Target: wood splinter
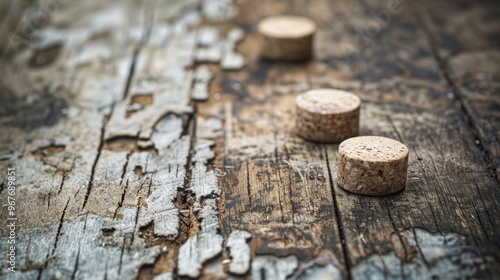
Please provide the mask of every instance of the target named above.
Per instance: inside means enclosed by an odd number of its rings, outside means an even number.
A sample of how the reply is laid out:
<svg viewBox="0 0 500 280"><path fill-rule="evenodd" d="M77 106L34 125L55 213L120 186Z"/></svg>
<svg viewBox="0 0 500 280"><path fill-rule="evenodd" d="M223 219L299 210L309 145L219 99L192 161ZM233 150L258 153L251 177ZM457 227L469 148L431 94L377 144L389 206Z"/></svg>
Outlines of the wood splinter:
<svg viewBox="0 0 500 280"><path fill-rule="evenodd" d="M398 141L389 138L374 136L360 136L343 141L339 146L338 174L337 179L339 186L348 191L357 194L372 196L383 196L397 193L405 188L407 179L408 160L409 150L405 145Z"/></svg>
<svg viewBox="0 0 500 280"><path fill-rule="evenodd" d="M261 38L261 56L266 59L270 60L287 61L295 61L306 60L312 56L313 41L313 37L317 29L316 23L312 20L308 18L299 16L280 15L266 18L259 23L257 28Z"/></svg>

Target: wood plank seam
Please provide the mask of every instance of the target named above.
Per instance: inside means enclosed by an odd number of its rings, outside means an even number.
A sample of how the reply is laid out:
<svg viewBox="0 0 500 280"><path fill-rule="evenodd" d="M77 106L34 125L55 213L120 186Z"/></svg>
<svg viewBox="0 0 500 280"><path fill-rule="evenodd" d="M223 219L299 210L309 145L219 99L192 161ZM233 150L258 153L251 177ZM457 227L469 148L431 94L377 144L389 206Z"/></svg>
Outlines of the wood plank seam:
<svg viewBox="0 0 500 280"><path fill-rule="evenodd" d="M347 274L347 279L352 279L351 270L351 265L347 256L348 253L344 230L344 226L342 222L340 210L338 206L338 203L336 191L334 187L336 183L334 182L332 173L330 165L330 160L326 148L325 151L325 156L326 160L329 179L329 183L334 203L333 207L334 207L335 214L339 233L339 236L344 256L344 264L346 268Z"/></svg>

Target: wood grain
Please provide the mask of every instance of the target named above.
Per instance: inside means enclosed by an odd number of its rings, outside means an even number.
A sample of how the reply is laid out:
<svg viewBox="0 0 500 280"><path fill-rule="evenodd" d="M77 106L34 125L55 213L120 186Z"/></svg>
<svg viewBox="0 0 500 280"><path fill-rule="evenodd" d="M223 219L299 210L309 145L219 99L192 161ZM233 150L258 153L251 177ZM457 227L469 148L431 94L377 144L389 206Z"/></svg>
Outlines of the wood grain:
<svg viewBox="0 0 500 280"><path fill-rule="evenodd" d="M433 53L439 65L439 69L447 83L450 98L456 100L455 105L459 110L464 121L468 125L470 133L475 137L477 146L481 149L489 171L495 178L498 185L500 178L500 149L499 132L500 120L499 116L500 100L498 96L499 86L498 81L500 54L499 50L500 42L497 31L500 26L498 16L499 4L493 1L483 1L471 3L460 1L454 5L424 1L420 5L420 20L432 47ZM435 12L441 10L447 10L446 14L440 15Z"/></svg>
<svg viewBox="0 0 500 280"><path fill-rule="evenodd" d="M498 4L492 3L361 0L267 1L193 0L164 1L140 0L93 2L52 0L7 2L0 25L1 52L0 69L0 170L14 166L18 172L18 277L28 279L229 279L317 279L324 277L347 279L442 277L494 279L499 272L500 242L496 229L500 228L497 94ZM338 146L307 142L295 135L295 96L308 89L325 87L351 91L361 96L361 135L378 135L395 139L410 147L408 185L403 192L384 198L358 196L345 192L336 184ZM276 14L295 14L310 17L319 25L312 60L299 63L271 62L259 59L257 24L260 19ZM7 227L0 227L0 251L6 252ZM0 218L5 220L9 212L3 206ZM7 190L2 182L0 194L3 200ZM8 278L3 264L0 279Z"/></svg>
<svg viewBox="0 0 500 280"><path fill-rule="evenodd" d="M250 230L262 220L266 225L258 225L262 232L270 226L267 221L275 217L274 227L279 228L279 222L286 223L289 210L285 207L269 212L271 197L262 198L261 192L274 194L275 206L285 197L287 180L275 180L273 175L283 173L265 161L279 162L284 157L293 160L306 151L318 149L326 152L316 154L317 159L322 155L327 164L327 181L334 186L330 211L339 213L331 216L335 222L331 229L340 231L337 236L345 244L333 263L347 268L351 277L358 279L373 277L416 277L415 267L424 267L418 272L430 278L434 275L443 275L449 271L457 271L463 275L491 278L497 273L498 240L494 237L498 204L498 185L486 168L482 151L477 146L468 124L464 123L459 108L447 97L446 80L442 76L417 14L408 3L395 8L382 1L367 1L346 3L319 1L312 5L294 7L308 12L320 25L319 36L315 61L303 64L272 64L256 59L248 64L251 75L230 74L221 81L222 89L237 96L235 101L224 107L226 118L225 139L226 154L223 162L233 168L226 170L230 176L224 184L226 199L237 204L225 210L230 228ZM301 142L294 135L289 120L293 119L292 104L293 97L305 89L327 86L350 90L363 97L362 122L362 134L391 137L407 144L411 149L409 183L406 190L398 195L379 199L348 194L336 185L337 146L323 146ZM253 6L247 8L256 12L237 18L243 26L272 12L291 12L295 5L276 2L261 7ZM269 242L251 241L255 252L282 254L287 255L288 249L276 251ZM255 38L251 32L239 48L251 58ZM438 260L429 252L430 248L443 248L446 258ZM372 10L382 16L391 13L386 24L374 22ZM296 254L301 258L303 249L296 241L300 238L289 238ZM363 24L378 24L378 31L366 34L370 27ZM302 211L291 198L293 213ZM294 162L307 163L312 154ZM308 198L308 189L302 188L302 194L297 196ZM321 226L324 218L309 223ZM265 187L285 185L276 191ZM460 240L445 245L448 238ZM475 251L474 256L467 256L467 250ZM308 168L299 165L297 173ZM255 202L267 208L255 208ZM234 158L246 164L237 165ZM265 162L256 167L252 162ZM342 255L347 257L348 263L343 262ZM455 259L452 264L445 263L450 259ZM256 174L257 180L252 180L252 174ZM322 245L328 248L328 240ZM312 184L306 177L307 185ZM475 273L467 274L469 269Z"/></svg>

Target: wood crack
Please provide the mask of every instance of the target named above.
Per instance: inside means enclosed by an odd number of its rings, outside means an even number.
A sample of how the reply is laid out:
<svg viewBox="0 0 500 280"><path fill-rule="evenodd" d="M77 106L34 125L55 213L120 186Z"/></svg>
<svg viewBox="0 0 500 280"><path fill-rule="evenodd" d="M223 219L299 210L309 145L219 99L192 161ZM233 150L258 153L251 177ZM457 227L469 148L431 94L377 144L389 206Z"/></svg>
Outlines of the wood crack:
<svg viewBox="0 0 500 280"><path fill-rule="evenodd" d="M404 253L404 257L403 260L400 260L400 267L401 275L405 275L405 268L404 264L408 259L408 252L401 235L400 232L396 226L395 222L392 216L389 205L386 198L383 198L384 203L386 207L389 219L394 230L394 232L397 236L400 243L403 248Z"/></svg>
<svg viewBox="0 0 500 280"><path fill-rule="evenodd" d="M60 185L59 186L58 192L57 194L59 195L61 193L64 183L66 179L66 174L63 174Z"/></svg>
<svg viewBox="0 0 500 280"><path fill-rule="evenodd" d="M127 178L127 180L124 188L119 202L117 207L116 207L114 212L113 219L116 219L117 214L119 210L122 206L125 199L125 196L129 186L129 182ZM124 177L125 177L131 154L132 153L128 153L126 157L126 161L123 167L119 185L122 185ZM142 184L141 187L142 189Z"/></svg>
<svg viewBox="0 0 500 280"><path fill-rule="evenodd" d="M118 271L118 275L122 274L121 273L123 261L123 257L125 249L126 243L126 235L124 235L123 239L123 243L121 247L120 258L119 257Z"/></svg>
<svg viewBox="0 0 500 280"><path fill-rule="evenodd" d="M126 100L129 94L131 83L132 85L132 80L134 76L137 60L139 54L142 47L149 39L153 23L153 15L149 15L148 13L154 14L154 10L151 11L145 7L144 12L144 17L147 21L143 28L143 33L139 43L134 50L130 67L123 96L122 100Z"/></svg>
<svg viewBox="0 0 500 280"><path fill-rule="evenodd" d="M249 200L249 209L252 209L252 198L251 189L250 178L249 163L250 162L246 161L246 168L247 186L247 192Z"/></svg>
<svg viewBox="0 0 500 280"><path fill-rule="evenodd" d="M116 207L114 212L113 219L116 219L117 214L119 210L123 205L123 201L125 200L125 196L129 186L129 181L127 180L126 184L123 191L119 202L117 207Z"/></svg>
<svg viewBox="0 0 500 280"><path fill-rule="evenodd" d="M174 201L174 205L179 211L179 228L177 236L174 240L170 240L161 238L162 244L169 249L168 250L173 252L173 254L168 254L177 256L180 247L193 235L199 231L199 224L196 218L195 211L193 206L196 198L194 193L190 189L192 177L192 171L193 159L195 151L196 135L196 117L195 117L197 109L196 102L193 105L193 113L189 114L185 114L187 117L182 127L181 137L190 135L189 150L184 168L185 170L183 188L177 188L177 196ZM158 266L158 262L165 260L160 257L157 258L152 266L145 266L141 267L139 275L142 273L146 273L147 270ZM178 275L177 261L173 261L171 270L174 280ZM148 196L151 194L151 182L149 185ZM152 221L152 225L154 226L154 221Z"/></svg>
<svg viewBox="0 0 500 280"><path fill-rule="evenodd" d="M133 78L136 65L137 59L140 49L141 48L136 48L138 49L135 49L133 54L132 57L131 65L130 66L128 75L124 92L123 96L123 100L126 100L128 96L130 90L130 86Z"/></svg>
<svg viewBox="0 0 500 280"><path fill-rule="evenodd" d="M79 264L80 251L81 247L79 242L78 244L78 248L77 255L74 266L73 271L71 277L72 280L76 278L78 270ZM87 225L88 213L85 218L84 226L83 229L83 233L85 233Z"/></svg>
<svg viewBox="0 0 500 280"><path fill-rule="evenodd" d="M77 255L75 262L75 263L71 277L72 280L75 279L78 269L78 266L80 254L80 250L79 248Z"/></svg>
<svg viewBox="0 0 500 280"><path fill-rule="evenodd" d="M436 230L442 234L444 234L440 229L439 224L431 203L428 199L426 195L423 195L430 208L433 218L436 229ZM423 165L422 165L419 160L419 163L424 173L424 179L427 184L427 185L432 186L432 185L433 184L429 183L428 178L432 176L428 173ZM440 208L442 209L446 209L443 205L439 191L435 189L435 195L438 200ZM433 161L432 155L429 152L429 158ZM423 193L423 189L422 191L420 187L421 193ZM434 167L436 168L435 164Z"/></svg>
<svg viewBox="0 0 500 280"><path fill-rule="evenodd" d="M64 217L66 213L66 211L70 201L70 199L69 198L62 212L59 223L57 231L56 236L54 243L54 246L52 250L51 255L54 255L56 249L58 244L59 238L62 228L64 221Z"/></svg>
<svg viewBox="0 0 500 280"><path fill-rule="evenodd" d="M325 150L325 156L326 160L329 179L332 196L334 204L334 211L339 232L339 238L341 242L342 251L343 251L344 260L345 268L347 272L347 279L352 279L351 270L349 261L348 256L348 251L345 237L344 226L343 226L339 207L336 193L335 188L335 183L334 183L331 169L329 156L327 151L326 146L323 146Z"/></svg>
<svg viewBox="0 0 500 280"><path fill-rule="evenodd" d="M135 233L137 230L138 223L139 219L139 215L141 207L141 197L139 197L137 203L136 210L136 214L134 220L134 228L133 232ZM133 244L134 243L135 235L134 233L131 238L131 244Z"/></svg>
<svg viewBox="0 0 500 280"><path fill-rule="evenodd" d="M81 210L85 209L92 187L94 177L97 165L98 162L101 155L105 140L104 138L106 125L109 118L112 114L114 105L113 103L111 110L111 112L109 116L104 118L103 121L101 128L100 142L98 147L96 156L92 166L91 172L85 196Z"/></svg>

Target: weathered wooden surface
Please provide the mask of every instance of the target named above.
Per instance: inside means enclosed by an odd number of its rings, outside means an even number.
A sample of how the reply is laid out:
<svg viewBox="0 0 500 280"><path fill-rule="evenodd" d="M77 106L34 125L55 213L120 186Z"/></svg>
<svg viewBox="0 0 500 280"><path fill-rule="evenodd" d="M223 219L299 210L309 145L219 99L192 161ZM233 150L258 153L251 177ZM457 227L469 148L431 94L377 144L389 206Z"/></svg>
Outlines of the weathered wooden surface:
<svg viewBox="0 0 500 280"><path fill-rule="evenodd" d="M9 274L5 265L7 228L0 227L1 279L173 279L185 277L251 279L295 279L472 278L495 278L500 272L499 105L498 89L499 7L495 2L384 1L380 0L336 1L262 1L196 0L158 1L152 0L104 1L45 0L3 2L0 29L0 164L2 172L9 166L17 169L18 198L17 274ZM336 186L337 146L306 142L294 135L294 97L305 89L329 87L353 91L362 98L361 134L391 137L410 147L408 186L402 193L382 198L355 196ZM318 23L314 60L302 63L272 63L259 59L256 26L259 19L281 13L307 15ZM6 195L5 180L0 191L3 206ZM0 218L6 220L8 213L4 206Z"/></svg>
<svg viewBox="0 0 500 280"><path fill-rule="evenodd" d="M470 132L479 141L478 145L483 152L489 172L496 177L497 183L500 178L500 130L498 126L500 119L499 75L500 59L500 41L498 29L500 22L498 18L499 3L492 1L482 1L476 5L470 5L465 1L459 1L454 6L447 3L433 3L424 1L420 7L422 11L422 23L429 39L434 45L433 52L440 64L440 70L447 83L449 91L449 98L453 98L459 108L465 122L471 127ZM447 10L446 14L440 15L436 13L440 10Z"/></svg>

